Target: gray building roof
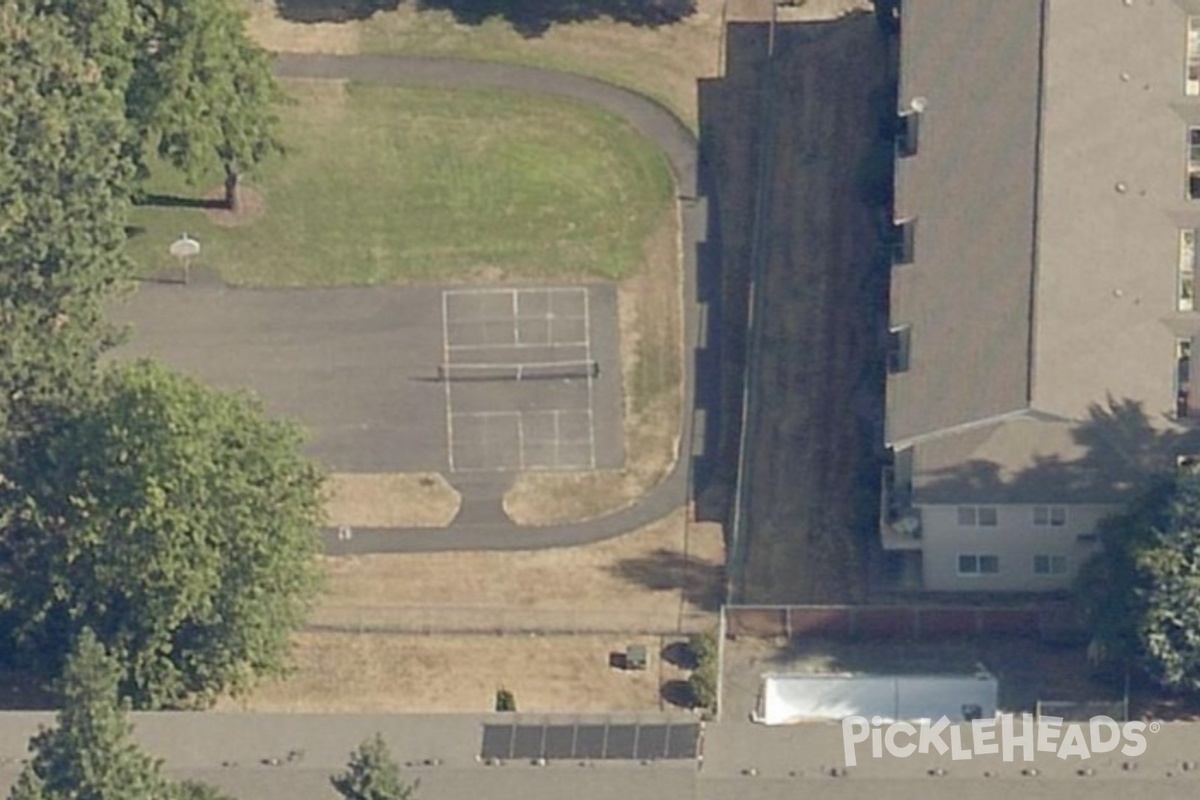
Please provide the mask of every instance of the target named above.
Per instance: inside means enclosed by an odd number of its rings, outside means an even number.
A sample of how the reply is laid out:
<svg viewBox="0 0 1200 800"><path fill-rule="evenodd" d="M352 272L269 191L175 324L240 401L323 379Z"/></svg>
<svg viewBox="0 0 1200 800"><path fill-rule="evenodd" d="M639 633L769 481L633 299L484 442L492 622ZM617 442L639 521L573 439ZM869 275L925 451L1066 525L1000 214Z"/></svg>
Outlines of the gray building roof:
<svg viewBox="0 0 1200 800"><path fill-rule="evenodd" d="M921 504L969 504L974 503L1049 504L1066 502L1116 505L1141 488L1147 475L1167 467L1157 437L1119 428L1127 419L1097 410L1095 423L1084 425L1026 412L998 421L930 437L914 448L913 478L914 502Z"/></svg>
<svg viewBox="0 0 1200 800"><path fill-rule="evenodd" d="M200 713L132 714L138 743L163 759L170 774L216 784L238 800L337 800L328 775L341 769L351 749L364 737L380 730L400 763L439 759L437 766L413 763L402 770L408 779L421 779L421 800L605 800L689 800L789 800L801 796L837 800L1005 800L1017 793L1024 797L1053 799L1124 800L1130 797L1182 800L1200 795L1200 772L1194 767L1200 748L1200 725L1167 724L1147 735L1146 753L1130 758L1117 752L1093 755L1086 763L1077 758L1060 759L1053 753L1037 753L1035 763L1005 762L998 756L977 756L969 760L953 760L950 753L871 759L869 743L857 746L858 763L843 777L830 777L830 767L844 767L845 757L840 724L823 724L768 728L737 720L707 725L703 763L552 763L541 768L523 762L490 767L475 761L484 717L459 715L296 715ZM19 770L28 737L53 719L48 713L1 712L0 717L0 795L6 795ZM285 757L288 750L303 750L302 758L276 765L263 765L261 758ZM1033 765L1037 777L1021 774ZM940 767L945 776L930 775ZM969 730L962 741L970 746ZM1080 776L1086 766L1093 774Z"/></svg>
<svg viewBox="0 0 1200 800"><path fill-rule="evenodd" d="M886 434L894 442L1027 407L1029 399L1030 292L1034 260L1034 229L1042 0L905 0L902 11L900 108L922 103L919 150L914 156L897 160L896 218L916 218L913 263L893 268L891 324L911 324L911 351L909 371L889 377Z"/></svg>
<svg viewBox="0 0 1200 800"><path fill-rule="evenodd" d="M1200 125L1200 98L1184 95L1187 17L1200 12L1198 0L1157 3L1083 0L905 0L901 46L901 106L925 96L917 155L897 161L897 216L918 218L913 263L893 268L892 322L911 324L910 370L889 378L887 433L890 443L916 445L914 485L920 501L1101 502L1116 484L1128 485L1130 465L1161 468L1193 443L1175 419L1179 369L1176 343L1200 336L1200 313L1178 308L1180 230L1200 227L1200 203L1187 197L1189 125ZM1128 438L1136 430L1135 460L1103 442Z"/></svg>

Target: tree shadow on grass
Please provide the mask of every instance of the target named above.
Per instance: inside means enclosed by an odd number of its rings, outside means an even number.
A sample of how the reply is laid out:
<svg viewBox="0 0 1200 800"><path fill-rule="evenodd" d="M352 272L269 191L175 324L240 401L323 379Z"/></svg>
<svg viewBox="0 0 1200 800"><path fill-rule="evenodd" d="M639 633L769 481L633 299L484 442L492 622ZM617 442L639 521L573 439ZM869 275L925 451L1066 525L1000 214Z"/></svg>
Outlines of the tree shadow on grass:
<svg viewBox="0 0 1200 800"><path fill-rule="evenodd" d="M694 651L687 641L674 641L664 647L661 652L661 657L665 662L682 669L696 669L698 665L698 660Z"/></svg>
<svg viewBox="0 0 1200 800"><path fill-rule="evenodd" d="M687 680L671 680L664 683L660 690L661 698L670 705L690 710L696 707L697 703L694 691Z"/></svg>
<svg viewBox="0 0 1200 800"><path fill-rule="evenodd" d="M478 25L491 18L500 18L511 24L516 32L530 38L541 36L555 24L582 22L604 17L641 27L657 27L675 23L695 12L695 0L419 0L420 8L449 10L460 24Z"/></svg>
<svg viewBox="0 0 1200 800"><path fill-rule="evenodd" d="M319 23L328 22L339 23L370 18L375 13L381 11L394 11L399 7L401 0L277 0L277 9L280 17L290 21L304 23Z"/></svg>
<svg viewBox="0 0 1200 800"><path fill-rule="evenodd" d="M677 22L695 12L695 0L413 0L415 7L422 10L440 10L450 12L458 24L479 25L493 18L503 19L520 35L531 38L540 36L556 24L581 22L604 17L642 27L656 27ZM288 20L305 23L338 22L367 19L378 11L393 11L399 7L401 0L278 0L277 6L280 16Z"/></svg>
<svg viewBox="0 0 1200 800"><path fill-rule="evenodd" d="M146 194L134 199L134 205L141 206L164 208L191 208L207 210L226 209L227 205L223 199L212 199L183 197L175 195L159 194Z"/></svg>
<svg viewBox="0 0 1200 800"><path fill-rule="evenodd" d="M722 599L723 571L720 567L690 559L679 553L665 549L660 549L646 557L625 559L609 569L612 573L632 583L654 591L680 590L686 602L704 610L717 610Z"/></svg>

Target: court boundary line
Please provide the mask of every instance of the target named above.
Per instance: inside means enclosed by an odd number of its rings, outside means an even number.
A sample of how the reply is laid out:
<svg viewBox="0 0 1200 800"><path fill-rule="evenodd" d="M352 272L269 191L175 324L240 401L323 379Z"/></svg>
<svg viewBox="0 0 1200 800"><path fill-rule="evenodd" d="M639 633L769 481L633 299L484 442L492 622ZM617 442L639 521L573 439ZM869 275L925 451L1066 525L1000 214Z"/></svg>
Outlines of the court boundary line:
<svg viewBox="0 0 1200 800"><path fill-rule="evenodd" d="M444 381L445 387L445 408L447 432L447 455L449 472L454 474L457 470L454 461L454 451L453 412L452 389L450 381ZM450 359L449 344L449 331L448 292L443 289L442 296L443 351L442 356L443 364Z"/></svg>
<svg viewBox="0 0 1200 800"><path fill-rule="evenodd" d="M589 468L595 471L596 463L594 419L594 398L593 375L589 372L586 378L587 386L587 411L589 442ZM592 357L592 334L590 312L590 291L584 288L584 327L586 335L585 357L587 362L596 363Z"/></svg>
<svg viewBox="0 0 1200 800"><path fill-rule="evenodd" d="M594 375L589 371L585 376L587 401L586 408L555 408L532 411L454 411L452 380L444 380L446 401L447 455L450 473L476 472L579 471L596 469L595 402ZM442 323L443 333L442 364L452 367L473 362L455 362L452 353L465 350L491 350L571 347L584 349L584 363L597 363L592 354L591 286L573 287L530 287L442 289ZM515 418L517 425L517 466L466 467L455 462L455 417L466 419ZM468 325L501 321L501 317L451 321L451 296L502 296L506 294L511 298L512 342L500 344L451 344L451 325ZM553 463L529 467L525 439L525 418L527 414L552 414L554 435L552 453ZM562 440L560 419L563 413L577 414L587 419L587 437L566 441ZM565 342L554 341L553 319L583 321L584 339ZM525 320L546 320L547 324L547 343L521 342L519 324ZM544 315L521 315L521 295L541 294L547 297L547 309ZM554 299L558 296L581 296L583 303L582 314L565 314L560 317L554 309ZM584 445L588 446L586 458L564 464L562 457L563 445ZM492 462L487 422L483 422L482 441L467 445L481 450L481 463Z"/></svg>

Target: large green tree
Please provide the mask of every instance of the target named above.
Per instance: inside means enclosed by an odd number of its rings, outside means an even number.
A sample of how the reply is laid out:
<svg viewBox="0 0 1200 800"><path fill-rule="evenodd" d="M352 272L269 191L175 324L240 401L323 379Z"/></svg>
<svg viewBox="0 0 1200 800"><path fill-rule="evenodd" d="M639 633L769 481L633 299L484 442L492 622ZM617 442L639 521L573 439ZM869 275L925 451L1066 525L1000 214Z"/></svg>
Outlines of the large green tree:
<svg viewBox="0 0 1200 800"><path fill-rule="evenodd" d="M1102 551L1081 569L1078 590L1100 655L1110 662L1138 667L1165 688L1200 693L1200 472L1185 468L1172 478L1155 486L1123 513L1106 520L1101 527Z"/></svg>
<svg viewBox="0 0 1200 800"><path fill-rule="evenodd" d="M125 717L125 708L118 698L118 681L122 671L90 631L83 630L61 678L62 708L57 717L57 725L36 735L29 745L33 755L10 794L10 800L143 800L165 796L174 787L161 773L161 764L137 748L131 739L131 728Z"/></svg>
<svg viewBox="0 0 1200 800"><path fill-rule="evenodd" d="M77 45L102 65L108 87L123 96L129 133L137 144L133 156L143 172L155 153L196 181L217 167L225 172L226 204L237 207L240 175L281 150L276 109L284 97L273 76L268 55L245 32L245 12L238 0L31 0L46 14L57 14L71 23Z"/></svg>
<svg viewBox="0 0 1200 800"><path fill-rule="evenodd" d="M266 418L258 404L246 395L219 392L146 362L109 368L84 402L54 409L43 427L9 454L4 485L0 485L0 508L11 509L0 531L0 597L7 597L16 652L45 673L54 675L82 628L90 627L124 668L122 690L141 708L203 706L222 693L245 691L261 676L280 674L286 667L291 635L302 623L319 582L320 470L299 452L301 437L295 426Z"/></svg>
<svg viewBox="0 0 1200 800"><path fill-rule="evenodd" d="M363 742L352 752L346 771L331 777L331 783L336 791L346 800L414 800L417 783L407 783L401 779L399 768L381 735L377 733Z"/></svg>
<svg viewBox="0 0 1200 800"><path fill-rule="evenodd" d="M267 54L245 34L244 13L230 0L177 0L163 3L163 13L156 30L160 43L152 61L147 122L159 155L195 180L217 163L225 174L225 205L236 210L240 202L238 189L241 174L281 150L276 109L284 97L273 76Z"/></svg>
<svg viewBox="0 0 1200 800"><path fill-rule="evenodd" d="M163 776L161 763L140 750L131 740L132 729L126 718L127 703L119 699L120 665L110 657L92 632L85 628L79 638L59 682L62 705L55 727L41 731L30 742L32 757L10 792L9 800L223 800L228 798L209 785L188 781L176 783Z"/></svg>
<svg viewBox="0 0 1200 800"><path fill-rule="evenodd" d="M88 372L113 334L104 321L104 300L131 272L122 251L130 169L121 151L126 141L121 101L104 83L99 66L79 53L62 21L33 15L22 1L0 0L0 189L0 381L0 429L18 427L10 417L15 404L27 407L40 397L59 396Z"/></svg>

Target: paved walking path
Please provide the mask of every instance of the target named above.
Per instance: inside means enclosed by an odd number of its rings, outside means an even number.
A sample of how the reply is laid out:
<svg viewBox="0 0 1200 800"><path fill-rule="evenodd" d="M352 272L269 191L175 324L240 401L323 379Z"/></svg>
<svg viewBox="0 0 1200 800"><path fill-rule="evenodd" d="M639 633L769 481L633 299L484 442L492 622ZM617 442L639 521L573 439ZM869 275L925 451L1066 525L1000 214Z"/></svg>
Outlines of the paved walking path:
<svg viewBox="0 0 1200 800"><path fill-rule="evenodd" d="M650 524L684 504L689 496L695 384L693 368L699 321L696 285L698 246L706 237L707 210L697 196L697 146L694 134L667 109L642 95L586 77L527 67L464 60L392 57L282 54L276 58L277 73L285 77L347 79L419 86L518 90L569 98L593 105L626 119L634 128L657 144L674 173L681 210L685 332L683 418L679 458L669 476L628 508L597 519L577 523L535 527L514 525L499 510L496 491L503 481L484 482L477 486L464 484L463 509L452 525L443 529L355 529L349 539L329 530L324 537L329 554L349 554L467 550L509 550L572 546L607 539Z"/></svg>

